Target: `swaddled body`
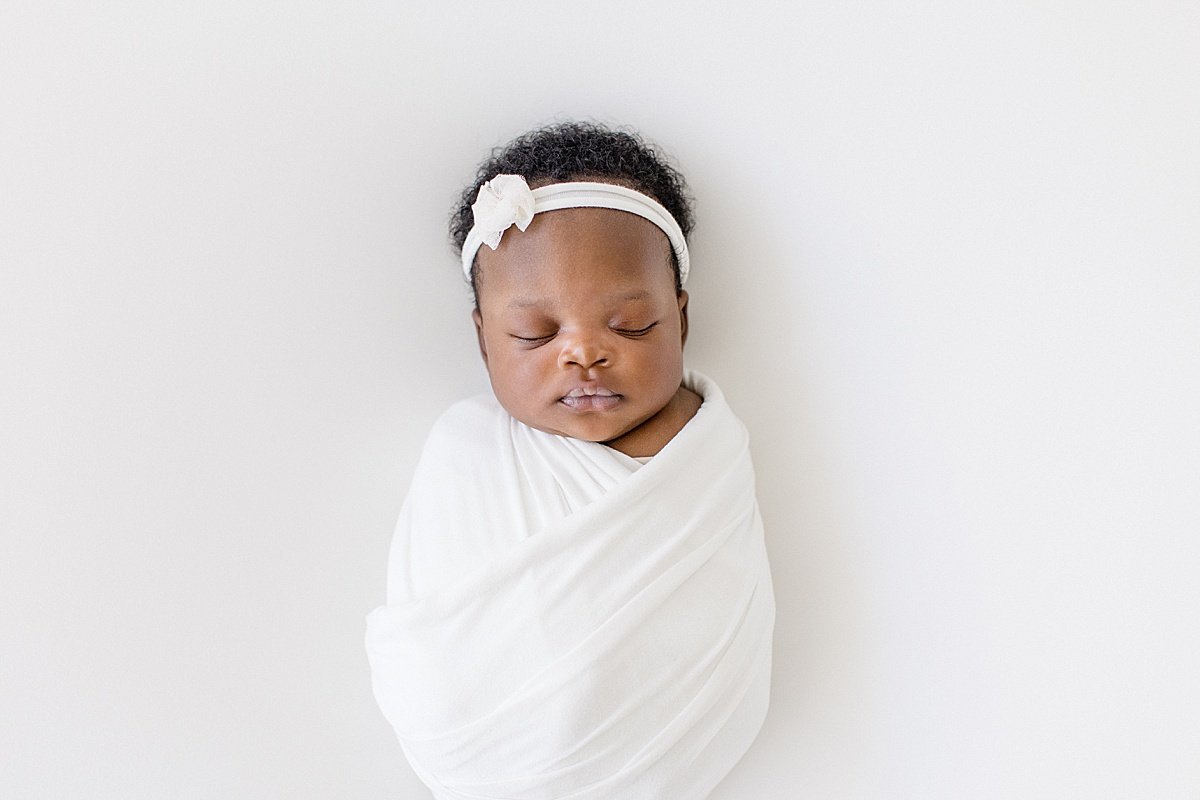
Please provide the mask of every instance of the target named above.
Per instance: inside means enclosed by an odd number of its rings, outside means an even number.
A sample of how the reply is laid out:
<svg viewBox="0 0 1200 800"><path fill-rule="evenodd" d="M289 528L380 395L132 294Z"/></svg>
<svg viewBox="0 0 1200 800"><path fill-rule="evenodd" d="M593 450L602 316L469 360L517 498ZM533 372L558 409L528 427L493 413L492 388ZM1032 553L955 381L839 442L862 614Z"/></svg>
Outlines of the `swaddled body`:
<svg viewBox="0 0 1200 800"><path fill-rule="evenodd" d="M514 420L489 397L459 403L441 418L428 442L392 544L389 604L371 613L367 638L377 697L414 768L440 799L703 798L743 754L762 724L768 694L774 603L745 432L711 381L692 373L688 381L704 398L704 406L680 433L646 466L604 445L543 433Z"/></svg>
<svg viewBox="0 0 1200 800"><path fill-rule="evenodd" d="M469 235L463 261L476 291L475 325L495 395L462 402L443 414L426 445L394 536L387 603L369 615L367 641L376 695L414 769L440 800L685 799L705 797L748 748L762 723L768 700L774 601L745 430L710 379L682 370L682 348L687 334L686 247L677 217L645 194L592 182L543 183L536 199L523 179L506 177L497 204L513 214L476 260ZM626 184L637 181L585 164L566 177ZM565 194L588 207L537 206ZM575 126L593 138L609 132Z"/></svg>

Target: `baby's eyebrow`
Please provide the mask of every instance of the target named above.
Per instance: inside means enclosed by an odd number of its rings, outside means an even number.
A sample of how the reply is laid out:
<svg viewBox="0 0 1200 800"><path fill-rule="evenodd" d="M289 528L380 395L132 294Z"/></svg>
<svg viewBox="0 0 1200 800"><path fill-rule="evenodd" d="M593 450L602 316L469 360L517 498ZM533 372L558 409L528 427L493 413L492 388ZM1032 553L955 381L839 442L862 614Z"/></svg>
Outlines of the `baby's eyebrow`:
<svg viewBox="0 0 1200 800"><path fill-rule="evenodd" d="M519 297L510 301L507 306L509 308L527 308L537 306L543 304L544 300L541 298ZM619 302L630 302L650 299L651 295L647 290L637 290L622 295L614 296L613 299Z"/></svg>

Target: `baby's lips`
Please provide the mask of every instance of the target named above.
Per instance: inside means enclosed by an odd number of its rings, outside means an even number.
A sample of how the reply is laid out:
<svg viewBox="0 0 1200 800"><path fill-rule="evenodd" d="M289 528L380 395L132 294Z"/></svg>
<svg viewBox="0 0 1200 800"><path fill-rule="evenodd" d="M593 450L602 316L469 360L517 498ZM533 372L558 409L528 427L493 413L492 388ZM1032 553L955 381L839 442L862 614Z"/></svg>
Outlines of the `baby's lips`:
<svg viewBox="0 0 1200 800"><path fill-rule="evenodd" d="M573 388L566 394L562 397L569 397L574 398L588 396L596 396L607 397L616 396L619 394L599 385L585 385Z"/></svg>
<svg viewBox="0 0 1200 800"><path fill-rule="evenodd" d="M608 411L617 408L622 400L622 396L612 393L605 394L583 394L575 395L569 394L561 398L560 402L568 408L578 411Z"/></svg>

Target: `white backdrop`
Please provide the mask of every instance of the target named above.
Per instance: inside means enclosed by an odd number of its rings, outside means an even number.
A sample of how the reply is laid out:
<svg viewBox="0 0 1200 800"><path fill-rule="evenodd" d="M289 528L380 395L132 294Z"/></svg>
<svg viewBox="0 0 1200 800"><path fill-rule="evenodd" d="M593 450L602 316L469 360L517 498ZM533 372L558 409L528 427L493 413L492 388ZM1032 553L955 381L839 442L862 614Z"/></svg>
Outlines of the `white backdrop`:
<svg viewBox="0 0 1200 800"><path fill-rule="evenodd" d="M1200 8L1187 2L680 3L250 2L68 4L7 0L0 20L0 797L69 800L427 798L374 705L362 642L364 614L381 601L390 532L426 430L447 403L486 388L444 223L456 195L488 148L537 123L572 115L635 125L674 153L698 196L688 363L717 379L751 431L779 603L772 708L759 741L713 799L1200 798L1200 313Z"/></svg>

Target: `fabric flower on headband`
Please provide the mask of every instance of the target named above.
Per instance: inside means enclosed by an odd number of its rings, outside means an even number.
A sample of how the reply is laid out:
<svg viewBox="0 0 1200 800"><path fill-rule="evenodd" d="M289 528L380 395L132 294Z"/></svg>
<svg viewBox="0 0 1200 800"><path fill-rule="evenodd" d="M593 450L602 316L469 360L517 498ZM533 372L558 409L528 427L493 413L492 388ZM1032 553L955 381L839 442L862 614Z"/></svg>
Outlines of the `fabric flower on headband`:
<svg viewBox="0 0 1200 800"><path fill-rule="evenodd" d="M515 224L523 233L534 218L534 197L524 178L519 175L502 174L495 177L481 186L472 208L474 224L482 239L493 251L497 249L504 231Z"/></svg>

